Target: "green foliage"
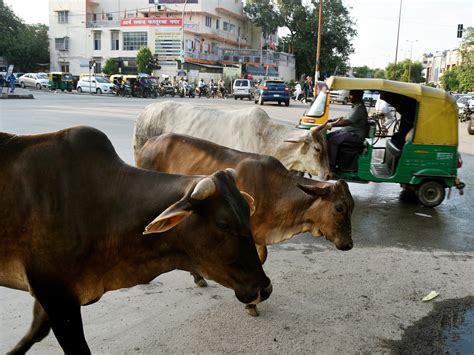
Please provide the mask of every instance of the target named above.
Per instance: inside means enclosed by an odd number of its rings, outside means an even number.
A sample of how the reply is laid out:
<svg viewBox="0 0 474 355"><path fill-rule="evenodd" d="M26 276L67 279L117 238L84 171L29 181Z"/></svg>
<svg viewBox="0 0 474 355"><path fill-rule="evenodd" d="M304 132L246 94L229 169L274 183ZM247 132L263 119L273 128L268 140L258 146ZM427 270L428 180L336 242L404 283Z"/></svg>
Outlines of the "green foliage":
<svg viewBox="0 0 474 355"><path fill-rule="evenodd" d="M459 68L455 67L445 72L441 78L441 82L442 86L445 90L450 91L459 92L459 87L460 85L458 77L459 75L458 69Z"/></svg>
<svg viewBox="0 0 474 355"><path fill-rule="evenodd" d="M469 92L474 91L474 28L469 26L466 30L462 43L460 47L461 63L457 68L457 77L459 81L459 92Z"/></svg>
<svg viewBox="0 0 474 355"><path fill-rule="evenodd" d="M405 60L396 64L391 63L386 67L385 74L385 78L392 80L419 83L423 82L422 71L422 64L419 62L413 62L408 59Z"/></svg>
<svg viewBox="0 0 474 355"><path fill-rule="evenodd" d="M115 58L109 58L105 63L104 68L103 66L102 72L107 75L112 75L118 73L118 64Z"/></svg>
<svg viewBox="0 0 474 355"><path fill-rule="evenodd" d="M153 56L150 49L147 47L143 47L138 51L136 61L137 61L137 65L138 73L145 73L149 72L147 67L149 63Z"/></svg>
<svg viewBox="0 0 474 355"><path fill-rule="evenodd" d="M48 27L42 24L30 25L24 24L2 0L0 0L0 52L7 60L11 64L15 64L15 71L32 71L49 66L49 50Z"/></svg>
<svg viewBox="0 0 474 355"><path fill-rule="evenodd" d="M375 71L374 69L373 77L375 78L379 78L383 79L386 78L386 71L383 69L376 69Z"/></svg>
<svg viewBox="0 0 474 355"><path fill-rule="evenodd" d="M317 37L319 10L319 1L313 0L308 4L303 4L301 0L288 0L282 1L274 0L253 0L246 3L244 10L252 21L266 32L270 31L284 24L289 29L289 35L282 37L280 51L283 47L296 56L296 66L297 78L303 74L312 75L315 71ZM343 5L342 0L332 0L323 3L323 16L321 36L320 69L322 79L335 73L344 74L347 68L348 57L353 51L351 41L355 34L354 23L350 17L347 8Z"/></svg>
<svg viewBox="0 0 474 355"><path fill-rule="evenodd" d="M366 65L359 67L353 67L353 73L354 77L361 78L372 78L374 75L375 70L370 68Z"/></svg>

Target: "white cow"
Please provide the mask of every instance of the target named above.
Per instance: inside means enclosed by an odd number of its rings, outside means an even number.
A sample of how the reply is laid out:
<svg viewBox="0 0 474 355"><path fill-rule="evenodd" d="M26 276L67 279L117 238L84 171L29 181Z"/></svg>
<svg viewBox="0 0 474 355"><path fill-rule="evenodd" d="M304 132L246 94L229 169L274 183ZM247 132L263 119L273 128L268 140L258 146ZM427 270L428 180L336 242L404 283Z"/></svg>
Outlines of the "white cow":
<svg viewBox="0 0 474 355"><path fill-rule="evenodd" d="M207 140L236 150L273 156L282 162L282 164L290 170L305 172L318 176L321 180L327 180L330 176L330 169L328 159L326 138L322 131L326 126L320 126L307 131L282 125L270 119L266 112L257 107L228 111L194 106L170 101L149 104L139 115L135 125L133 146L136 159L141 148L149 138L167 133L175 133L184 134Z"/></svg>

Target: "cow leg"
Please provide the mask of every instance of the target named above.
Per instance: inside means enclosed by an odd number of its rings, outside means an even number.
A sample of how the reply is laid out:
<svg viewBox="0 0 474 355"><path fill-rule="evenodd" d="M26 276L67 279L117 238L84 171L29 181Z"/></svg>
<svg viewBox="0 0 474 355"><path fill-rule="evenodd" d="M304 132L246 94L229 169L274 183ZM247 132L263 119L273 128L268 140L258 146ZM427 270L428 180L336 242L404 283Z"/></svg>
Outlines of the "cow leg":
<svg viewBox="0 0 474 355"><path fill-rule="evenodd" d="M196 273L193 272L189 273L193 276L195 284L199 287L207 287L207 283L205 279L200 275Z"/></svg>
<svg viewBox="0 0 474 355"><path fill-rule="evenodd" d="M28 332L8 354L24 354L37 342L39 342L46 337L51 329L48 316L39 302L35 300L33 311L33 320L30 328Z"/></svg>
<svg viewBox="0 0 474 355"><path fill-rule="evenodd" d="M40 289L32 287L33 293L47 314L52 329L64 353L69 355L76 354L86 355L91 354L90 350L85 339L83 328L81 313L81 305L69 294L61 287L53 284L45 283Z"/></svg>

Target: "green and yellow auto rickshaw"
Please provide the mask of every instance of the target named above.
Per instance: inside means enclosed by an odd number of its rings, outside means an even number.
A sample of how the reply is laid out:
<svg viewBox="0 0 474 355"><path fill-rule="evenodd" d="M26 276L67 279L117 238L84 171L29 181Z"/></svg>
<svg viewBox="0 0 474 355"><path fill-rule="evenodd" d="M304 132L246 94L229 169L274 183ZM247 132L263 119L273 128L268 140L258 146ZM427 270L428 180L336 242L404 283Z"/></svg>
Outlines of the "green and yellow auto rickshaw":
<svg viewBox="0 0 474 355"><path fill-rule="evenodd" d="M70 92L72 91L73 87L73 77L71 73L65 72L52 72L48 74L49 82L49 88L52 90L59 90L63 91L66 90Z"/></svg>
<svg viewBox="0 0 474 355"><path fill-rule="evenodd" d="M375 121L370 120L365 141L359 145L343 143L338 152L338 166L333 177L356 182L385 182L398 183L404 188L416 191L417 198L424 206L435 207L444 200L446 189L456 187L462 195L465 184L457 177L457 169L462 166L461 156L458 152L458 109L455 101L446 91L417 84L378 79L366 79L339 77L332 77L327 80L329 90L375 90L383 94L384 100L395 109L398 122L392 132L385 132L380 140L376 136ZM329 115L329 91L320 92L310 108L300 120L299 127L307 129L327 122Z"/></svg>

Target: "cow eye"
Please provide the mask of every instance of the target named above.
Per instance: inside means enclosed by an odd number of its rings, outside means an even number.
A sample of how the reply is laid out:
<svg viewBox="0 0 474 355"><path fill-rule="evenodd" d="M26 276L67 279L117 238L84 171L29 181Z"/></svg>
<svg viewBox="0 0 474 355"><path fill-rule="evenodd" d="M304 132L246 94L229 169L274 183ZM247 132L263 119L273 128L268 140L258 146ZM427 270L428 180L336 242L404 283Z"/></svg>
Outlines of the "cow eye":
<svg viewBox="0 0 474 355"><path fill-rule="evenodd" d="M315 151L319 153L321 150L319 147L313 147Z"/></svg>
<svg viewBox="0 0 474 355"><path fill-rule="evenodd" d="M216 225L219 229L226 230L230 229L230 225L228 223L220 221L221 222L216 222Z"/></svg>
<svg viewBox="0 0 474 355"><path fill-rule="evenodd" d="M338 213L342 213L344 210L344 208L342 206L338 205L337 207L336 205L336 210Z"/></svg>

